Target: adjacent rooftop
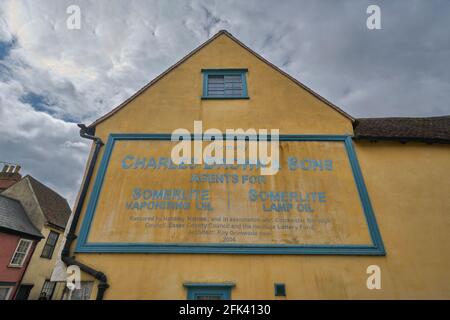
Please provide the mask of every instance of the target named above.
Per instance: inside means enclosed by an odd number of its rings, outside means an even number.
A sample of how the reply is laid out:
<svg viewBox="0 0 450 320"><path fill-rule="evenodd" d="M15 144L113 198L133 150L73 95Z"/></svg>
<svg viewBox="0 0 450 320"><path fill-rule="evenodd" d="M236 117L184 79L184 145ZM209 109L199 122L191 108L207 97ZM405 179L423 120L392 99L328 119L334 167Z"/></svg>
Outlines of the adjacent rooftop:
<svg viewBox="0 0 450 320"><path fill-rule="evenodd" d="M64 229L71 213L71 210L67 200L60 195L56 192L29 175L23 177L28 179L38 201L42 211L46 218L49 223Z"/></svg>
<svg viewBox="0 0 450 320"><path fill-rule="evenodd" d="M24 234L29 236L33 238L43 238L42 234L34 227L27 215L24 209L19 201L5 196L0 194L0 228L9 231L20 234Z"/></svg>
<svg viewBox="0 0 450 320"><path fill-rule="evenodd" d="M409 141L419 141L431 143L450 143L450 116L442 116L438 117L414 118L402 118L398 117L388 118L361 118L356 120L354 124L354 129L355 139L378 140L392 140L404 142Z"/></svg>

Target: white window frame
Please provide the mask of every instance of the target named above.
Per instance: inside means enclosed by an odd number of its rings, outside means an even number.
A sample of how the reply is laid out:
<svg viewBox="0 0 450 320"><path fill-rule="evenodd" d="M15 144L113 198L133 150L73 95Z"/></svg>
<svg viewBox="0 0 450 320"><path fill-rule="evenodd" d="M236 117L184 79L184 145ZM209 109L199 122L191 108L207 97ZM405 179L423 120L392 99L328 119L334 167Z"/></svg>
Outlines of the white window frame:
<svg viewBox="0 0 450 320"><path fill-rule="evenodd" d="M4 288L8 289L8 291L6 295L4 300L9 300L9 299L14 287L1 285L0 288Z"/></svg>
<svg viewBox="0 0 450 320"><path fill-rule="evenodd" d="M11 267L22 267L25 262L26 261L30 250L32 246L33 241L28 239L21 238L18 243L14 252L11 258L9 265ZM22 242L26 242L29 244L25 253L24 257L21 262L20 264L13 264L13 261L19 247Z"/></svg>

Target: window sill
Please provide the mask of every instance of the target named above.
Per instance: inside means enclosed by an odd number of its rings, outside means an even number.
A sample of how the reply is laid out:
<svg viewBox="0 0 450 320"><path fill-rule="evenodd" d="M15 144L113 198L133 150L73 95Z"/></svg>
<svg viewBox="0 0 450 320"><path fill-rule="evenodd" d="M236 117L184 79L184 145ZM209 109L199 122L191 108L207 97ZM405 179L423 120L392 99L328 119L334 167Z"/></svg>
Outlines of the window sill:
<svg viewBox="0 0 450 320"><path fill-rule="evenodd" d="M202 96L201 99L204 100L229 100L243 99L245 100L250 98L248 96L244 96L228 97L214 97Z"/></svg>
<svg viewBox="0 0 450 320"><path fill-rule="evenodd" d="M8 268L14 268L18 269L23 267L23 265L12 265L10 264L9 263Z"/></svg>

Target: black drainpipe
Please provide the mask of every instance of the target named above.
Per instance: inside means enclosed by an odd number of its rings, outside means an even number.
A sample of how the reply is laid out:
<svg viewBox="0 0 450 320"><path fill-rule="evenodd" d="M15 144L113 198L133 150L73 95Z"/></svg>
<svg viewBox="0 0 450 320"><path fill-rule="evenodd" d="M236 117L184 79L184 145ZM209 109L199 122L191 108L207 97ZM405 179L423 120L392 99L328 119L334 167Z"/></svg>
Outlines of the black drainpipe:
<svg viewBox="0 0 450 320"><path fill-rule="evenodd" d="M104 144L99 137L94 136L94 130L96 129L86 127L84 124L78 124L80 131L80 137L93 140L95 144L95 148L87 173L73 217L63 250L62 249L61 258L66 265L76 265L83 271L91 275L99 281L96 300L102 300L106 290L109 286L106 275L102 272L94 269L76 260L74 256L70 256L70 248L72 243L77 237L75 233L81 212L81 211L87 192L100 149Z"/></svg>

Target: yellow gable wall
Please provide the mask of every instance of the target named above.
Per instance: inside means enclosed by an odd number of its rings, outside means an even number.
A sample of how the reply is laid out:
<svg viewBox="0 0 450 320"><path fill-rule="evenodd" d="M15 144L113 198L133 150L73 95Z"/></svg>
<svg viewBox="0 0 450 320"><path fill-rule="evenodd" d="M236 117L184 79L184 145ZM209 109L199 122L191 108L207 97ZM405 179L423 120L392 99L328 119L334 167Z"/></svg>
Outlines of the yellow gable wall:
<svg viewBox="0 0 450 320"><path fill-rule="evenodd" d="M450 172L449 146L438 145L385 143L376 144L356 143L356 151L387 252L387 257L353 256L258 255L182 254L76 254L77 259L105 273L111 287L106 292L104 299L186 299L186 291L183 287L183 282L235 282L236 286L232 291L232 299L254 298L259 299L274 299L274 282L286 283L287 297L291 299L324 298L450 298L450 287L446 273L450 266L449 251L450 204L444 190L449 190ZM106 141L108 134L122 132L167 133L178 127L192 130L193 120L203 120L203 129L210 128L279 128L281 134L353 134L352 127L349 120L273 69L269 67L227 37L222 35L163 78L117 113L97 126L95 134ZM249 68L247 81L250 100L228 100L210 101L200 100L202 89L201 68ZM367 290L366 285L366 267L372 264L380 265L382 272L382 290ZM89 196L101 160L96 163L94 175L88 192ZM86 210L88 196L84 204L77 233ZM428 198L417 194L425 190ZM99 156L103 155L104 147Z"/></svg>
<svg viewBox="0 0 450 320"><path fill-rule="evenodd" d="M177 128L186 128L193 131L193 120L202 120L204 128L216 128L223 130L230 128L280 129L281 134L353 134L351 121L321 101L289 79L257 58L225 35L221 35L216 39L169 73L113 116L96 127L96 134L105 139L110 132L170 133ZM201 100L202 90L202 68L248 68L247 80L249 100Z"/></svg>
<svg viewBox="0 0 450 320"><path fill-rule="evenodd" d="M409 143L405 145L394 142L380 142L376 144L358 141L355 145L357 154L387 253L387 256L339 256L283 255L159 254L77 254L77 259L102 271L108 276L108 281L111 286L106 292L105 299L186 299L186 291L181 284L185 282L235 282L236 286L232 291L232 299L274 299L273 286L276 282L286 283L287 299L450 299L450 284L447 279L450 268L450 214L450 199L447 194L450 189L450 145L428 145L421 143ZM378 265L381 269L381 290L368 290L366 286L366 268L370 265ZM93 298L96 291L94 287Z"/></svg>

